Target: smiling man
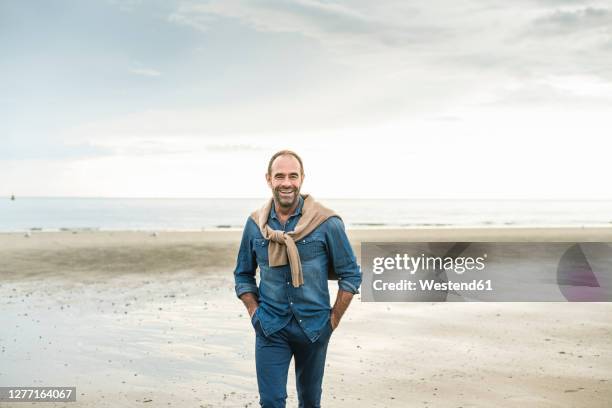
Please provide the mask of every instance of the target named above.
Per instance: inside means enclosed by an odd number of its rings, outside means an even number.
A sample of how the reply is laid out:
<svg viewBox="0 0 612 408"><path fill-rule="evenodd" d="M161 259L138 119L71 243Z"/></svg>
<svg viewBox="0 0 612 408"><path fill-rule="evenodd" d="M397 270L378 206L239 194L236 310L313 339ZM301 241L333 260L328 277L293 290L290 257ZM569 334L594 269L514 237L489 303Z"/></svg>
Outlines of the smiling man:
<svg viewBox="0 0 612 408"><path fill-rule="evenodd" d="M341 219L332 211L314 200L312 196L299 194L304 178L304 167L301 159L295 152L284 150L274 154L269 162L266 180L273 197L261 208L252 213L245 225L234 274L236 295L242 300L249 313L256 336L255 355L261 407L285 407L287 377L291 358L295 359L296 386L300 407L320 407L324 369L328 342L361 283L361 271L347 237ZM335 304L331 307L327 278L338 279L339 288ZM260 271L260 281L257 287L255 275L258 266Z"/></svg>

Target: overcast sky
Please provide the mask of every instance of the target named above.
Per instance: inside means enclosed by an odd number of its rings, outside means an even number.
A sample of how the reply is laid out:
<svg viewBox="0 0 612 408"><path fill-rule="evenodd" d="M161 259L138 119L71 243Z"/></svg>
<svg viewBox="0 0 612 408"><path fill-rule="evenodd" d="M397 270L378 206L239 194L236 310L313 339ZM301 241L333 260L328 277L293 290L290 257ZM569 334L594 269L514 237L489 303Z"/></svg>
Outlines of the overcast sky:
<svg viewBox="0 0 612 408"><path fill-rule="evenodd" d="M22 1L0 0L0 194L27 196L214 197L267 197L264 175L269 156L277 150L290 147L303 155L307 175L303 190L319 197L476 198L515 198L610 199L612 166L605 138L612 132L612 7L610 1L534 0L323 1L252 0L186 1Z"/></svg>

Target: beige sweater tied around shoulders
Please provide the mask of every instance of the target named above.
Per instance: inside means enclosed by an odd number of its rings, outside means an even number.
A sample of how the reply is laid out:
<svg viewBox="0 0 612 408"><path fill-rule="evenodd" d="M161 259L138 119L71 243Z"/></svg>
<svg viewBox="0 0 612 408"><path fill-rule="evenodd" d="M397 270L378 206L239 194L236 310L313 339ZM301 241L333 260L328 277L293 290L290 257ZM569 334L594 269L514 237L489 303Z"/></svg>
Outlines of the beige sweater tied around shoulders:
<svg viewBox="0 0 612 408"><path fill-rule="evenodd" d="M271 207L274 203L273 199L268 200L265 205L251 214L251 217L258 226L264 238L269 241L268 252L270 267L282 266L289 263L291 271L292 283L294 287L300 287L304 282L300 258L298 250L295 242L307 236L331 216L339 216L333 211L320 204L311 195L303 194L304 203L301 211L302 215L293 231L287 232L280 230L275 230L268 226L267 221L270 213Z"/></svg>

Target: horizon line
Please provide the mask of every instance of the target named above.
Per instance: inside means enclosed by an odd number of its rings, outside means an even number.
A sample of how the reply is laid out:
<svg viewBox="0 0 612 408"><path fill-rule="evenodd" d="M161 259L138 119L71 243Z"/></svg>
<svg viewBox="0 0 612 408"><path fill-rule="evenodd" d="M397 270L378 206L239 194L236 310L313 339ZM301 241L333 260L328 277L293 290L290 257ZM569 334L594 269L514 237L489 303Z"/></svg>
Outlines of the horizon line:
<svg viewBox="0 0 612 408"><path fill-rule="evenodd" d="M329 200L359 200L363 201L370 200L393 200L438 201L569 201L612 201L612 197L608 198L576 198L560 197L544 198L514 197L488 198L442 197L343 197L330 197L320 196L316 199ZM126 199L167 200L202 200L206 199L217 200L265 200L271 198L261 196L239 197L217 196L187 196L183 197L161 196L99 196L95 195L89 196L80 196L82 195L68 196L61 195L53 196L23 195L8 194L0 196L10 201L14 197L16 201L20 198L34 199Z"/></svg>

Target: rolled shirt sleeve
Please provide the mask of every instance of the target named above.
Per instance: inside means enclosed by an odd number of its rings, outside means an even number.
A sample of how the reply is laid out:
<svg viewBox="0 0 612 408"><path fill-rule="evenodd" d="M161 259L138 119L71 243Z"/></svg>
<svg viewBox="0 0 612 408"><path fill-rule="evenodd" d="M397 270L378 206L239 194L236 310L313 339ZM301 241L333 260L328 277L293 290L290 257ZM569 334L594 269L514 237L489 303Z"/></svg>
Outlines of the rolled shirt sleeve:
<svg viewBox="0 0 612 408"><path fill-rule="evenodd" d="M259 294L255 276L257 265L256 257L255 256L252 245L253 240L251 238L253 233L252 231L253 227L258 228L250 217L247 220L243 233L237 259L236 267L234 271L235 289L237 297L249 292L254 293L258 298Z"/></svg>
<svg viewBox="0 0 612 408"><path fill-rule="evenodd" d="M337 217L330 217L325 223L326 229L325 234L327 246L331 262L338 278L338 284L340 289L354 294L358 294L362 278L361 270L347 236L344 225L341 219Z"/></svg>

